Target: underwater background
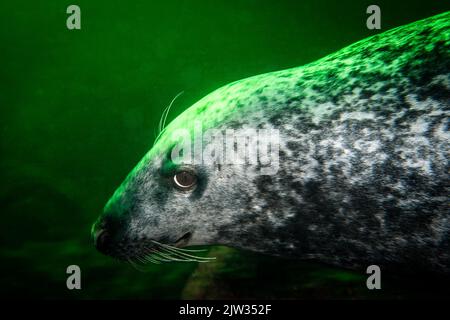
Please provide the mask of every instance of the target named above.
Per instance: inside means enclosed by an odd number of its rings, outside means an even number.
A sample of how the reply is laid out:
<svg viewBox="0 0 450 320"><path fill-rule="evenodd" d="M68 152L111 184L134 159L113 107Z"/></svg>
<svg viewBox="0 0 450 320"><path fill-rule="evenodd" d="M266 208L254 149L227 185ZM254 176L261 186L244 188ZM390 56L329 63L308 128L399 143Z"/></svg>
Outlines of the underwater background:
<svg viewBox="0 0 450 320"><path fill-rule="evenodd" d="M153 266L145 273L98 253L90 241L90 228L106 202L125 177L152 145L162 112L175 95L184 90L167 117L169 121L211 91L230 82L257 74L298 66L311 62L365 37L449 10L450 2L438 0L385 1L263 0L144 0L6 1L0 3L0 180L0 298L112 299L279 298L289 299L450 297L450 282L428 276L409 278L383 278L382 290L369 291L366 287L366 275L306 262L270 257L223 247L210 248L209 255L218 257L217 261L208 264L174 263ZM68 290L66 286L66 267L73 264L81 266L82 290ZM382 30L368 30L366 8L373 3L381 7ZM68 30L66 9L71 3L81 7L81 30Z"/></svg>

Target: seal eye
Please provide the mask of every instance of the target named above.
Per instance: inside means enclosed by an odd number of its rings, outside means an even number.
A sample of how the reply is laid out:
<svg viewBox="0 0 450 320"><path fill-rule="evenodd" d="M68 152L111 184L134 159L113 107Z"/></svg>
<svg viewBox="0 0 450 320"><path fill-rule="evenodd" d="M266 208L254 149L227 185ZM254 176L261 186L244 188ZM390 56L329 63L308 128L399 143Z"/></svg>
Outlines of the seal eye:
<svg viewBox="0 0 450 320"><path fill-rule="evenodd" d="M192 188L196 183L197 182L197 178L193 173L186 171L182 171L177 173L173 176L173 180L176 187L182 190L188 190Z"/></svg>

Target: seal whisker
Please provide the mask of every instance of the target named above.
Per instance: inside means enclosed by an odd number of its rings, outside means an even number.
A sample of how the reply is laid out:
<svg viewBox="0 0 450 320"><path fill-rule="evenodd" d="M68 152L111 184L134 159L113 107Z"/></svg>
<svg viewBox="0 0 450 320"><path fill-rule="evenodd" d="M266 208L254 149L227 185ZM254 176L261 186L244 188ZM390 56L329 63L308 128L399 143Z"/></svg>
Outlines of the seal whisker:
<svg viewBox="0 0 450 320"><path fill-rule="evenodd" d="M148 272L149 270L149 269L139 265L135 262L128 258L127 260L132 266L132 267L141 272Z"/></svg>
<svg viewBox="0 0 450 320"><path fill-rule="evenodd" d="M171 258L174 261L193 262L193 260L191 259L173 252L161 246L160 247L158 252L161 254Z"/></svg>
<svg viewBox="0 0 450 320"><path fill-rule="evenodd" d="M174 247L170 246L169 245L167 249L172 250L179 254L189 257L201 260L214 260L217 258L213 257L205 257L192 255L185 252L179 250L179 248Z"/></svg>
<svg viewBox="0 0 450 320"><path fill-rule="evenodd" d="M160 251L157 253L164 257L166 257L171 260L168 261L179 262L190 262L193 260L188 260L184 258L182 259L177 258L170 255L170 252L169 252L164 253Z"/></svg>
<svg viewBox="0 0 450 320"><path fill-rule="evenodd" d="M152 263L160 263L165 261L161 261L152 253L147 255L146 255L143 257L144 261Z"/></svg>
<svg viewBox="0 0 450 320"><path fill-rule="evenodd" d="M207 249L191 249L179 248L171 245L165 244L160 243L154 240L152 240L152 242L161 246L167 246L172 248L178 251L187 252L205 252L209 250Z"/></svg>
<svg viewBox="0 0 450 320"><path fill-rule="evenodd" d="M145 264L146 263L150 262L156 264L161 264L161 262L157 260L153 257L151 256L153 255L149 254L142 257L138 257L139 260Z"/></svg>
<svg viewBox="0 0 450 320"><path fill-rule="evenodd" d="M170 103L164 110L161 116L158 127L158 134L155 139L154 144L156 143L164 131L168 114L169 113L171 108L175 101L180 95L184 93L184 91L181 91L174 97Z"/></svg>
<svg viewBox="0 0 450 320"><path fill-rule="evenodd" d="M159 244L160 246L160 250L164 251L164 253L169 255L178 261L191 262L203 262L202 257L198 257L184 254L182 252L178 252L165 247L161 244Z"/></svg>
<svg viewBox="0 0 450 320"><path fill-rule="evenodd" d="M180 252L174 249L169 247L170 248L164 248L168 251L178 256L192 260L198 262L207 262L216 258L214 257L204 257L191 255L183 252Z"/></svg>
<svg viewBox="0 0 450 320"><path fill-rule="evenodd" d="M178 248L163 244L157 243L161 246L168 251L173 252L173 253L179 255L177 256L182 256L187 258L194 259L198 262L207 262L211 260L215 260L217 258L213 257L204 257L191 255L185 252L181 252L177 250Z"/></svg>
<svg viewBox="0 0 450 320"><path fill-rule="evenodd" d="M205 249L188 249L180 248L173 246L167 245L170 247L182 252L189 252L187 253L192 252L192 253L196 252L206 252L209 250Z"/></svg>
<svg viewBox="0 0 450 320"><path fill-rule="evenodd" d="M199 257L190 255L186 255L181 252L174 251L172 250L171 252L170 248L164 248L162 249L166 251L165 252L173 256L179 257L182 261L189 262L203 262L202 257Z"/></svg>
<svg viewBox="0 0 450 320"><path fill-rule="evenodd" d="M151 262L154 263L154 261L161 262L161 263L168 262L179 261L183 261L173 257L169 254L165 254L161 252L161 248L157 249L153 248L149 249L147 249L144 258L147 262Z"/></svg>
<svg viewBox="0 0 450 320"><path fill-rule="evenodd" d="M181 91L174 97L169 105L166 110L166 112L164 116L162 124L161 131L166 127L166 121L171 108L177 98L185 92L183 91Z"/></svg>
<svg viewBox="0 0 450 320"><path fill-rule="evenodd" d="M150 254L150 255L152 258L162 262L171 262L175 261L174 258L168 255L163 254L161 251L160 251L157 250Z"/></svg>
<svg viewBox="0 0 450 320"><path fill-rule="evenodd" d="M156 264L160 264L166 262L170 262L170 261L162 259L158 257L153 254L150 255L145 257L144 259L148 262L150 262Z"/></svg>

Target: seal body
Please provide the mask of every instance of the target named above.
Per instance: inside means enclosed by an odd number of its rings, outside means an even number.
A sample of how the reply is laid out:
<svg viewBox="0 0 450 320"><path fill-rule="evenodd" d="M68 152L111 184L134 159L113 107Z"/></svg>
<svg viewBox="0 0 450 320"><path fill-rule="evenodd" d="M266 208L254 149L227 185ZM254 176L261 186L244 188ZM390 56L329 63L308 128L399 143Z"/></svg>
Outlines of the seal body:
<svg viewBox="0 0 450 320"><path fill-rule="evenodd" d="M154 146L125 180L105 207L105 211L93 228L94 237L101 251L120 258L131 259L147 254L152 242L183 245L221 244L274 255L316 260L337 266L358 269L373 264L388 268L450 273L449 145L450 83L450 16L449 12L388 31L361 41L306 66L256 76L224 86L202 99L170 123ZM276 129L279 133L279 165L276 174L261 174L256 165L176 165L168 155L173 148L170 133L180 128L193 131L193 121L200 121L205 129ZM173 176L187 169L195 176L195 188L180 191L173 185Z"/></svg>

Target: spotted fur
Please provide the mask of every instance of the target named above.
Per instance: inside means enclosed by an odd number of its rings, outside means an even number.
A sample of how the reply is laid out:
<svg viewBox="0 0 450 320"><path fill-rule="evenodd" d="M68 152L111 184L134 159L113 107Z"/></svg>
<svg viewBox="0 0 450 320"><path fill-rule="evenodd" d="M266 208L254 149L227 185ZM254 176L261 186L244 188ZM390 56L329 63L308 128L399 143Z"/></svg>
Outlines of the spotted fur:
<svg viewBox="0 0 450 320"><path fill-rule="evenodd" d="M312 259L347 268L360 268L374 263L384 267L450 273L449 151L450 51L450 12L433 17L368 38L306 66L255 76L222 87L198 102L172 122L155 145L128 177L107 204L102 220L103 226L112 224L115 235L109 253L121 257L137 256L150 238L171 244L187 231L192 234L189 244L222 244L274 255ZM280 167L277 175L262 175L255 166L192 166L199 178L197 188L188 192L176 191L169 180L177 168L168 158L170 132L181 127L191 129L193 120L201 121L205 129L252 128L280 130Z"/></svg>

